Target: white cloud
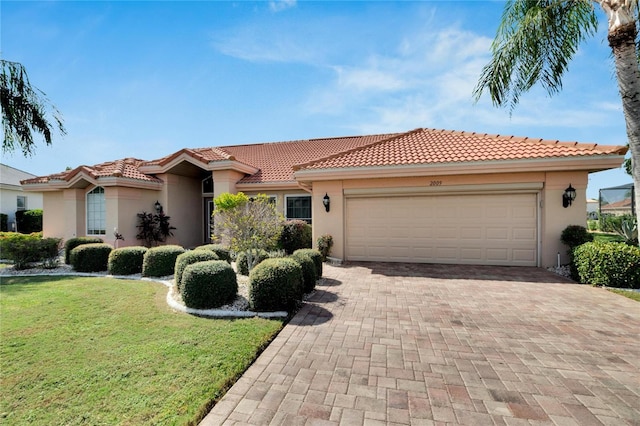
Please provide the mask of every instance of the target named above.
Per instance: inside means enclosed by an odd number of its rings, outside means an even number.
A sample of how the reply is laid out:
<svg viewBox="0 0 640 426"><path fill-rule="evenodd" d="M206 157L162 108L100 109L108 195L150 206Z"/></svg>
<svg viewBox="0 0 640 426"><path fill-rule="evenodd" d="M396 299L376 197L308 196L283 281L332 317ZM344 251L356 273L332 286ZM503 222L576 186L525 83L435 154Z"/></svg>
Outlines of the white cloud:
<svg viewBox="0 0 640 426"><path fill-rule="evenodd" d="M297 0L270 0L269 2L269 6L272 11L277 12L291 8L295 7L297 4Z"/></svg>

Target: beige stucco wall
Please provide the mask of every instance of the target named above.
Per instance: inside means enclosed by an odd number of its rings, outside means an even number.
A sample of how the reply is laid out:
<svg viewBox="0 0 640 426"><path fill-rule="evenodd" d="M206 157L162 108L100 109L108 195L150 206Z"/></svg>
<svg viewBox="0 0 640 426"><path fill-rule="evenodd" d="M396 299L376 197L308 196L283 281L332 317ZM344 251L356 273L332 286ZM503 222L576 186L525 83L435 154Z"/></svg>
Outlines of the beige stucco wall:
<svg viewBox="0 0 640 426"><path fill-rule="evenodd" d="M536 190L541 201L538 212L539 227L540 267L554 266L557 261L557 253L561 252L561 263L567 263L566 249L560 241L560 234L565 227L572 224L585 225L587 172L526 172L520 173L476 175L432 176L410 178L337 180L333 181L316 181L313 185L313 233L314 247L319 236L329 233L333 238L334 244L330 256L344 260L345 246L345 192L356 190L370 190L372 195L377 191L388 192L394 188L401 190L413 188L419 191L423 187L426 194L432 189L434 194L446 194L447 187L455 187L483 185L482 190L490 192L492 185L517 184L540 184L541 189ZM562 194L569 184L576 188L577 198L571 207L562 208ZM330 212L326 212L322 203L325 193L329 195L331 202ZM471 188L468 193L474 193Z"/></svg>
<svg viewBox="0 0 640 426"><path fill-rule="evenodd" d="M173 232L174 236L167 239L167 244L176 244L188 248L197 246L203 243L203 203L201 179L176 175L168 174L159 176L165 183L161 195L160 203L162 204L166 215L170 216L170 224L176 228Z"/></svg>
<svg viewBox="0 0 640 426"><path fill-rule="evenodd" d="M159 196L159 191L135 188L117 187L105 188L105 199L107 206L107 224L105 240L109 243L121 247L143 245L142 241L135 239L138 232L138 219L137 214L144 212L155 212L154 205ZM124 241L120 240L116 242L113 233L116 229L123 236Z"/></svg>
<svg viewBox="0 0 640 426"><path fill-rule="evenodd" d="M555 172L546 174L545 186L541 196L542 203L540 220L541 224L541 267L556 266L558 252L561 256L561 265L569 262L567 255L567 247L561 243L560 236L565 227L572 225L586 226L586 189L588 181L588 172ZM567 209L562 206L562 195L570 183L576 190L576 200Z"/></svg>

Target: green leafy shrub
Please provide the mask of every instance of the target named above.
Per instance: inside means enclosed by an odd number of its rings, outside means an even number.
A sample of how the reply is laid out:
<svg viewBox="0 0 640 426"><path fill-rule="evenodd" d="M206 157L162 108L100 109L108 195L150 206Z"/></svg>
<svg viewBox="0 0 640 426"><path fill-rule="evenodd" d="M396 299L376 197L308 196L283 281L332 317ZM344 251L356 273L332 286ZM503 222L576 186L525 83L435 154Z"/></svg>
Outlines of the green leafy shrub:
<svg viewBox="0 0 640 426"><path fill-rule="evenodd" d="M279 245L285 250L287 254L292 254L295 250L312 247L312 227L303 220L290 220L285 222L284 222L280 236Z"/></svg>
<svg viewBox="0 0 640 426"><path fill-rule="evenodd" d="M72 250L76 247L85 244L90 244L101 243L105 242L100 238L96 237L75 237L77 238L72 238L66 241L65 246L65 264L71 264L70 255Z"/></svg>
<svg viewBox="0 0 640 426"><path fill-rule="evenodd" d="M615 232L616 229L619 229L623 221L633 220L636 218L632 215L623 215L617 216L609 214L602 214L599 219L600 230L603 232Z"/></svg>
<svg viewBox="0 0 640 426"><path fill-rule="evenodd" d="M165 245L148 249L144 256L143 262L142 275L148 277L161 277L171 275L173 274L177 257L186 251L181 246L175 245Z"/></svg>
<svg viewBox="0 0 640 426"><path fill-rule="evenodd" d="M239 252L236 257L236 266L239 274L244 275L249 275L247 257L245 252ZM265 250L258 250L254 252L254 256L258 256L257 257L256 265L264 260L270 258L269 253Z"/></svg>
<svg viewBox="0 0 640 426"><path fill-rule="evenodd" d="M318 249L321 253L323 262L326 260L330 253L331 249L333 245L333 239L331 235L325 234L317 239Z"/></svg>
<svg viewBox="0 0 640 426"><path fill-rule="evenodd" d="M298 250L293 255L292 253L291 258L298 262L302 268L303 284L303 292L308 293L314 290L316 283L317 279L316 266L311 256L307 254L303 253Z"/></svg>
<svg viewBox="0 0 640 426"><path fill-rule="evenodd" d="M574 259L580 282L595 285L626 288L640 288L640 248L621 243L589 242L577 247L574 252Z"/></svg>
<svg viewBox="0 0 640 426"><path fill-rule="evenodd" d="M144 259L144 255L147 251L147 247L137 246L132 246L130 247L117 248L111 251L108 260L108 271L114 275L128 275L141 273Z"/></svg>
<svg viewBox="0 0 640 426"><path fill-rule="evenodd" d="M181 290L181 282L184 270L188 266L194 263L215 260L220 260L216 253L210 250L192 250L180 254L176 259L174 271L174 277L175 283L179 291Z"/></svg>
<svg viewBox="0 0 640 426"><path fill-rule="evenodd" d="M79 272L95 272L106 271L108 268L109 253L114 249L111 245L104 243L94 243L90 244L85 244L75 247L71 252L70 258L73 269Z"/></svg>
<svg viewBox="0 0 640 426"><path fill-rule="evenodd" d="M298 262L290 258L277 258L273 259L266 259L255 267L251 272L249 276L249 303L252 310L259 311L293 310L301 300L303 295L302 280L302 269Z"/></svg>
<svg viewBox="0 0 640 426"><path fill-rule="evenodd" d="M587 242L593 241L593 235L588 232L584 226L576 225L569 225L562 231L561 238L562 243L568 246L570 251L579 246Z"/></svg>
<svg viewBox="0 0 640 426"><path fill-rule="evenodd" d="M25 234L42 231L42 227L43 209L33 209L31 210L26 210L16 211L15 215L16 219L16 226L18 231Z"/></svg>
<svg viewBox="0 0 640 426"><path fill-rule="evenodd" d="M232 259L230 249L224 245L218 244L206 244L208 245L199 246L194 249L197 250L208 250L212 251L217 255L220 260L224 260L230 263Z"/></svg>
<svg viewBox="0 0 640 426"><path fill-rule="evenodd" d="M300 254L308 256L312 259L315 265L316 270L316 274L318 278L322 277L323 273L323 262L321 253L317 250L313 249L299 249L292 254Z"/></svg>
<svg viewBox="0 0 640 426"><path fill-rule="evenodd" d="M57 238L42 238L41 233L23 234L15 232L2 233L0 240L0 252L3 258L13 261L14 268L18 270L29 268L33 263L42 262L42 266L46 268L51 268L57 266L58 256L61 240Z"/></svg>
<svg viewBox="0 0 640 426"><path fill-rule="evenodd" d="M599 221L597 220L588 220L587 222L587 226L589 231L597 231L599 228Z"/></svg>
<svg viewBox="0 0 640 426"><path fill-rule="evenodd" d="M212 260L190 264L186 267L182 276L182 284L181 293L183 301L187 307L198 309L208 309L215 308L233 301L236 297L238 288L236 275L230 264L222 260Z"/></svg>

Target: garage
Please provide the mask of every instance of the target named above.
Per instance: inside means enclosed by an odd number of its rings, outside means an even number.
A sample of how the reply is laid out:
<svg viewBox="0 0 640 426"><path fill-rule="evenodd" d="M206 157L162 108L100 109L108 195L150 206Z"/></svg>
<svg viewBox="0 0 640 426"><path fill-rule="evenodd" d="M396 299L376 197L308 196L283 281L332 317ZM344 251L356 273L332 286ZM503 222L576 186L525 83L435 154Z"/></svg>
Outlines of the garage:
<svg viewBox="0 0 640 426"><path fill-rule="evenodd" d="M346 222L345 227L346 259L353 261L376 261L491 265L538 266L538 238L537 193L501 193L496 194L464 195L414 195L371 197L346 197Z"/></svg>

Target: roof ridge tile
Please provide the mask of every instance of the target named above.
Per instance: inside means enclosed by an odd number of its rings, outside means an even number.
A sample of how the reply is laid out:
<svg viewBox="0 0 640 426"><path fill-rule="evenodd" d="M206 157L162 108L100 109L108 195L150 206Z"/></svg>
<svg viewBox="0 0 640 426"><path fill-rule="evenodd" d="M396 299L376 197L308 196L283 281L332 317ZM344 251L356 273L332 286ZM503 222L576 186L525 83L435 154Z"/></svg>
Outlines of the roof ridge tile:
<svg viewBox="0 0 640 426"><path fill-rule="evenodd" d="M293 170L296 171L314 164L315 163L326 161L350 154L362 150L391 141L397 138L408 136L422 130L420 127L415 129L404 133L394 134L387 138L384 138L378 141L374 141L368 144L343 151L324 157L315 159L308 162L295 165L292 166Z"/></svg>

